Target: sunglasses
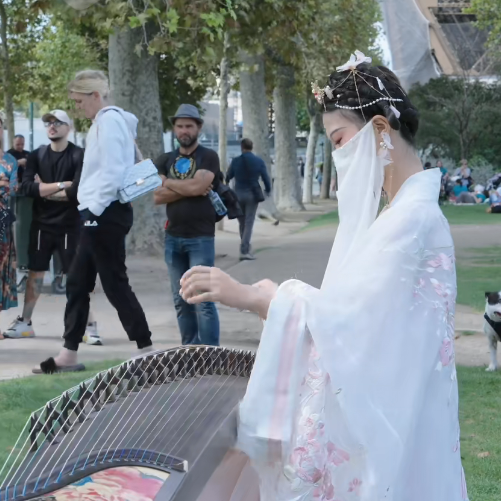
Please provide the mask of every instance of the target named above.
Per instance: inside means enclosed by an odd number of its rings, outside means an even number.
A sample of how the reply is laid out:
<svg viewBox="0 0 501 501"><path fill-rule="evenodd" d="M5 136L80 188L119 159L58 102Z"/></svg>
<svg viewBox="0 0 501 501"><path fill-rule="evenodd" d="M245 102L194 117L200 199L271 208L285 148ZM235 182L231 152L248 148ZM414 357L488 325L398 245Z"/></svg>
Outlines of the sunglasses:
<svg viewBox="0 0 501 501"><path fill-rule="evenodd" d="M44 122L44 123L45 128L49 128L49 127L53 126L57 128L61 127L63 125L67 125L63 122L59 121L52 121L50 122Z"/></svg>

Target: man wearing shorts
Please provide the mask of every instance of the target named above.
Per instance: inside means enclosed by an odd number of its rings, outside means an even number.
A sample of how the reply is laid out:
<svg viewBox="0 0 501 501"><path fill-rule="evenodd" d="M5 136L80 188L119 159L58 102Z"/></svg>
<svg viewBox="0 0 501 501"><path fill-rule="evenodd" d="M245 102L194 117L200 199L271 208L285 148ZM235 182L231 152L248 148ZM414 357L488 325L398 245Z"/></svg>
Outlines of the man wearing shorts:
<svg viewBox="0 0 501 501"><path fill-rule="evenodd" d="M49 269L52 256L57 251L62 263L63 273L67 274L76 251L79 238L80 218L78 210L77 192L83 163L84 150L68 141L72 123L67 113L61 110L55 110L42 117L51 144L35 149L29 156L23 176L21 189L24 195L33 198L32 221L30 229L28 251L28 277L23 312L22 316L18 317L4 334L5 338L35 337L32 321L33 311L42 289L44 275ZM88 344L102 345L95 323L90 315L85 336Z"/></svg>

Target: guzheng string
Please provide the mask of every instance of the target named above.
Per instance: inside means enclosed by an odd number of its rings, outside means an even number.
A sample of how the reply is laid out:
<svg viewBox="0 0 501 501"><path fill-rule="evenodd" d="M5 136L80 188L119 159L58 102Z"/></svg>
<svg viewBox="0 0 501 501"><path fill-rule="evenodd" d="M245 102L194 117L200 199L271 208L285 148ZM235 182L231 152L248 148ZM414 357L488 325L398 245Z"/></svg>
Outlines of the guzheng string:
<svg viewBox="0 0 501 501"><path fill-rule="evenodd" d="M64 429L61 427L58 432L44 452L33 469L34 471L38 467L45 456L55 442L59 433ZM86 410L87 404L85 404L81 409L79 413L74 420L70 427L70 429L66 436L73 431L74 428ZM40 479L49 463L46 464L38 476L35 486L35 490L37 490ZM73 435L68 444L61 454L64 454L68 449L77 435ZM50 472L44 485L46 487L57 464L55 464ZM53 452L53 456L56 456L61 446L64 442L64 440L62 440ZM94 410L99 401L97 398L90 410L89 414ZM140 368L140 364L138 364L135 369L133 374L135 375ZM25 480L23 492L25 491L29 478ZM107 389L111 384L113 378L110 378L107 384ZM125 372L119 380L121 383L125 376ZM152 364L155 358L152 358L148 366ZM107 403L111 397L111 393L105 402ZM97 393L97 388L93 391L93 395ZM88 402L92 402L92 398L89 398ZM67 465L65 461L63 468ZM129 397L128 393L125 400ZM89 427L85 433L91 428ZM67 417L67 422L70 416ZM136 381L135 385L137 385ZM72 456L68 456L68 458Z"/></svg>
<svg viewBox="0 0 501 501"><path fill-rule="evenodd" d="M154 386L163 375L164 371L168 368L167 364L166 367L158 374L156 379L152 382L152 386L148 390L147 392L144 392L143 398L140 404L148 397L149 393L155 386ZM100 439L104 436L109 426L111 425L112 421L110 421L101 434L95 442L99 443ZM119 415L127 401L127 397L122 403L120 407L115 412L116 415ZM115 427L109 435L113 436L117 426L118 426L123 418L127 414L123 414ZM87 465L93 450L91 449L82 468L84 469ZM87 442L88 446L93 439L98 431L97 429ZM77 461L74 466L72 472L73 474L77 465L78 465L81 454L80 454ZM138 392L135 397L130 406L132 406L132 404L141 394L141 392ZM95 465L102 450L102 447L96 456ZM157 370L158 366L162 361L161 356L154 370ZM156 386L156 390L155 395L161 390L161 386ZM174 366L167 376L168 377L172 376L174 370ZM111 412L112 412L112 408L110 407L107 412L107 417L109 417ZM136 418L136 423L140 417L139 415L137 420ZM103 462L106 458L106 455L103 459ZM61 471L65 470L63 465L63 467ZM135 411L131 414L134 415ZM200 353L200 358L202 355ZM76 447L78 447L78 443Z"/></svg>
<svg viewBox="0 0 501 501"><path fill-rule="evenodd" d="M172 463L167 465L167 460L170 458L171 463L175 454L175 450L176 446L180 443L183 438L187 439L192 436L195 431L202 426L203 420L199 419L200 416L205 409L214 401L217 394L221 389L223 387L219 387L215 394L204 407L195 418L192 424L198 423L194 426L191 426L191 433L185 438L186 432L190 431L190 427L179 437L177 441L174 445L170 450L170 452L165 455L165 460L162 465L167 466L172 466ZM234 379L230 385L225 386L225 391L222 396L224 396L232 387L236 380ZM248 367L248 362L245 362L244 368ZM228 375L228 378L232 375Z"/></svg>
<svg viewBox="0 0 501 501"><path fill-rule="evenodd" d="M50 403L53 404L52 411L46 419L46 421L53 417L56 411L58 405L65 395L77 390L80 387L77 385L57 399L53 399ZM33 456L19 476L20 479L27 471L30 466L35 460L41 448L33 454ZM67 425L71 415L70 413L63 424L57 432L52 440L51 445L57 438L60 432L64 429L64 425ZM43 434L43 427L41 427L37 435L35 436L34 443L38 443ZM25 442L16 459L16 462L12 463L14 467L27 444L29 437L28 437ZM53 421L51 428L46 432L48 437L57 424L57 421ZM80 407L84 399L84 393L76 403L76 408ZM13 481L18 474L23 464L22 461L13 476ZM72 399L68 399L68 401L61 411L68 410L71 400ZM40 412L37 421L37 425L42 418L43 412ZM70 428L70 431L78 421L79 414ZM0 487L0 489L4 487L10 472L9 472L5 480ZM18 482L14 486L14 497L17 489ZM87 383L92 382L92 377L83 383ZM27 481L24 486L23 493L24 493ZM108 372L112 371L115 368L111 368ZM49 448L49 446L45 451L44 456ZM111 384L112 378L110 378L109 384ZM82 409L82 412L85 408L85 404ZM28 453L24 456L27 457Z"/></svg>
<svg viewBox="0 0 501 501"><path fill-rule="evenodd" d="M159 419L157 419L159 415L162 411L169 403L170 399L173 395L172 394L169 398L162 406L154 417L153 419L156 423L146 436L145 440L151 435L157 426L157 424L163 422ZM143 436L145 432L143 432L131 447L129 447L130 441L125 445L124 449L131 449L127 457L130 458L131 453L136 447ZM158 435L158 433L150 441L149 445L143 448L146 450L153 444ZM219 357L217 357L212 360L211 364L210 369L214 369L214 364L218 361ZM201 383L203 377L201 377L194 386L188 395L192 393L197 385ZM177 414L179 413L175 413L170 417L164 425L164 428L168 423L173 415ZM229 358L229 353L227 353L226 356L222 362L224 362ZM133 458L136 459L137 457L137 451ZM176 404L178 396L176 399L172 404ZM179 407L180 407L187 397L185 398ZM142 458L144 460L144 452Z"/></svg>
<svg viewBox="0 0 501 501"><path fill-rule="evenodd" d="M30 420L28 420L19 437L12 451L4 465L0 471L0 479L11 458L17 449L19 451L15 459L12 460L12 464L4 480L0 486L0 490L5 487L6 482L15 466L18 462L23 451L27 447L29 439L29 433L22 446L19 450L17 448L22 438L29 428ZM52 403L52 410L46 419L48 420L53 417L56 411L58 403L67 395L71 394L77 390L78 390L78 385L68 390L59 397L57 397L48 402L50 406ZM40 411L33 426L37 428L42 419L43 413ZM39 440L42 434L42 430L36 436L35 440ZM70 399L68 402L62 409L62 411L66 410L70 403ZM90 378L82 383L85 384L91 382L93 378ZM22 461L14 475L17 475L18 471L22 465ZM51 432L56 424L55 421L51 428ZM33 414L29 417L32 418ZM113 367L110 371L114 369Z"/></svg>
<svg viewBox="0 0 501 501"><path fill-rule="evenodd" d="M163 405L161 409L167 406L172 396L174 396L182 385L187 379L188 379L186 375L179 383L172 394L171 394L167 400ZM132 431L137 424L138 421L141 416L138 416L138 417L133 424L129 429ZM103 459L103 461L105 460L113 444L113 442L112 441ZM199 384L202 379L203 375L201 375L202 377L199 378L194 386L195 387ZM121 432L122 432L127 424L126 422L125 425L122 427ZM179 397L176 397L176 399L172 404L176 403ZM144 449L148 449L151 445L151 442L146 448ZM98 458L100 454L100 452L103 450L101 449L98 454ZM112 435L113 435L115 430L113 430ZM177 413L172 414L176 416ZM119 443L118 448L120 448L120 444ZM181 388L181 392L183 391ZM119 422L115 428L117 427ZM186 400L187 396L185 399ZM127 432L126 435L127 437ZM114 455L112 458L113 459ZM97 462L97 457L96 460Z"/></svg>
<svg viewBox="0 0 501 501"><path fill-rule="evenodd" d="M172 417L177 416L175 415L179 413L175 413L169 418L151 440L145 449L149 449L155 441L160 435L160 434L170 422ZM174 425L180 421L182 417L181 412L177 417L171 425L170 430L174 430ZM195 390L195 385L186 396L180 406L181 409L182 404L186 401L191 393ZM227 376L225 381L229 379L232 375L230 372ZM222 378L223 374L218 375L218 380ZM202 379L196 383L198 384ZM157 459L159 459L160 453ZM202 398L200 401L204 400Z"/></svg>

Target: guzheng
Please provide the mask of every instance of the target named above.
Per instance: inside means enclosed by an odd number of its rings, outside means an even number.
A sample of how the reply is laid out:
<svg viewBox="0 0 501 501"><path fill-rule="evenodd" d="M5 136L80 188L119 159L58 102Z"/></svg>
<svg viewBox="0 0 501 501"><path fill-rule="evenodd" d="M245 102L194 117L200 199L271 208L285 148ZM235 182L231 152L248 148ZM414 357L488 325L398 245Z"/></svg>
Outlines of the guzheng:
<svg viewBox="0 0 501 501"><path fill-rule="evenodd" d="M237 406L244 395L254 360L253 352L214 347L194 346L166 350L128 361L101 373L62 394L32 414L6 462L0 470L0 501L93 499L89 489L95 489L97 499L122 499L119 494L121 488L125 493L123 499L147 499L167 501L196 501L204 487L236 440ZM140 491L137 496L130 493L135 490ZM103 489L113 495L102 494Z"/></svg>

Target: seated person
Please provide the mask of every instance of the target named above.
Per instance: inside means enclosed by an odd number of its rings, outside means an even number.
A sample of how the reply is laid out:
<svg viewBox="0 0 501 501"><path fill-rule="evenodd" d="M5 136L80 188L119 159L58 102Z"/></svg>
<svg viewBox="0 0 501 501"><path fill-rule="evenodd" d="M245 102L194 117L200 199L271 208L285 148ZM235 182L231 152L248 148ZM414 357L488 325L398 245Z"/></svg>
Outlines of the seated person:
<svg viewBox="0 0 501 501"><path fill-rule="evenodd" d="M487 210L488 213L501 213L501 198L496 190L491 190L490 195L490 206Z"/></svg>
<svg viewBox="0 0 501 501"><path fill-rule="evenodd" d="M476 185L474 191L474 195L476 199L477 203L484 203L486 200L486 195L484 194L485 190L484 186L480 185Z"/></svg>
<svg viewBox="0 0 501 501"><path fill-rule="evenodd" d="M456 184L453 189L453 191L457 204L473 204L477 203L475 196L469 192L467 187L462 183L462 179L457 179Z"/></svg>

